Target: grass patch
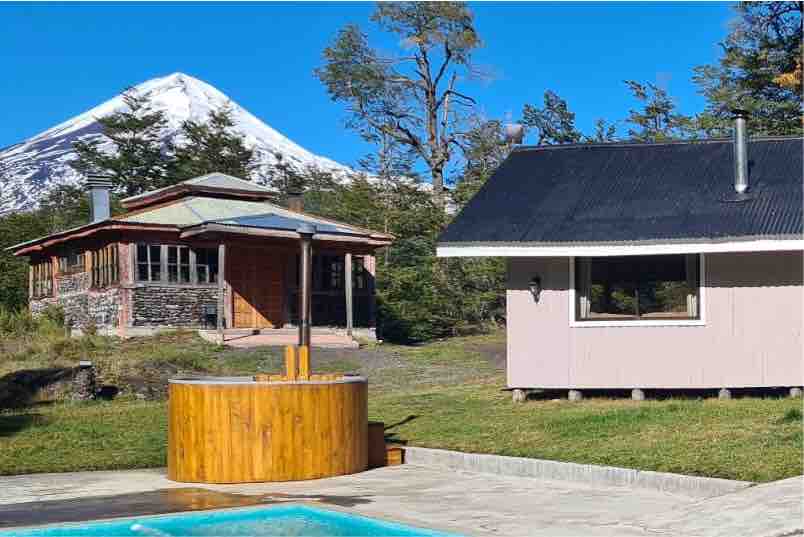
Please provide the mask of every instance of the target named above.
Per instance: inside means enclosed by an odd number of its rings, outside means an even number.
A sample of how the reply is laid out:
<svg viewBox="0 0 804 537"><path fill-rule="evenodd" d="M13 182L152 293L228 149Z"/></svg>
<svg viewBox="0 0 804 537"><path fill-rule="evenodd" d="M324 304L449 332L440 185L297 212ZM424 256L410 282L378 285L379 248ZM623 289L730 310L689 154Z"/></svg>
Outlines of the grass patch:
<svg viewBox="0 0 804 537"><path fill-rule="evenodd" d="M371 418L397 425L388 431L393 439L421 446L615 466L764 482L802 474L802 401L778 398L684 399L636 402L624 399L586 399L577 403L542 400L513 405L509 393L501 391L505 380L496 358L504 349L504 334L455 338L416 347L378 345L355 351L317 351L313 358L314 369L321 372L356 371L370 377L369 411ZM165 465L166 411L165 401L136 401L129 395L111 402L62 403L0 413L0 474L156 467ZM58 361L74 365L69 356L85 353L99 365L105 382L134 375L147 376L149 371L230 375L279 372L283 366L282 349L233 350L213 345L188 332L175 332L124 341L95 337L65 341L59 355L51 345L47 353L0 364L7 372Z"/></svg>
<svg viewBox="0 0 804 537"><path fill-rule="evenodd" d="M167 425L165 402L116 401L108 402L62 404L35 407L24 412L0 413L0 475L48 472L125 469L165 466Z"/></svg>
<svg viewBox="0 0 804 537"><path fill-rule="evenodd" d="M423 391L415 395L375 394L370 400L371 418L393 423L416 416L390 431L394 439L415 445L464 451L607 465L686 474L765 482L801 474L802 436L801 401L773 398L750 398L729 400L673 400L636 402L618 399L588 399L579 404L562 401L533 401L519 405L512 404L508 393L501 393L496 382Z"/></svg>

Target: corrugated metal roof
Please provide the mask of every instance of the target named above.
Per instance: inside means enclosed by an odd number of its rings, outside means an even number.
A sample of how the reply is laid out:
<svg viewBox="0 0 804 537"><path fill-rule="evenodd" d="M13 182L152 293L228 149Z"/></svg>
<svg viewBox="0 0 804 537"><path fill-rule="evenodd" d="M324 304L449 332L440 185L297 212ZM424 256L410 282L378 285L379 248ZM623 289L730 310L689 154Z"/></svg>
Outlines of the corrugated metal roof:
<svg viewBox="0 0 804 537"><path fill-rule="evenodd" d="M301 223L310 223L316 226L318 232L342 234L370 235L371 232L340 223L302 213L295 212L267 202L261 202L192 196L177 200L171 204L126 216L117 217L116 219L125 222L163 224L186 227L207 223L214 223L271 229L280 229L296 231Z"/></svg>
<svg viewBox="0 0 804 537"><path fill-rule="evenodd" d="M225 174L216 172L194 178L172 185L133 196L128 197L122 200L123 203L135 201L142 198L151 197L159 193L170 189L174 189L180 185L190 185L198 187L205 187L221 189L232 189L242 191L247 191L272 194L274 191L266 187L249 181Z"/></svg>
<svg viewBox="0 0 804 537"><path fill-rule="evenodd" d="M364 233L356 233L356 229L341 225L312 219L302 218L295 216L280 215L271 213L251 216L244 216L222 220L214 221L217 223L228 225L234 225L257 228L272 229L278 229L296 231L303 223L312 223L316 228L316 232L322 233L343 234L366 234Z"/></svg>
<svg viewBox="0 0 804 537"><path fill-rule="evenodd" d="M728 140L657 144L606 144L517 148L504 162L440 237L440 244L468 243L549 243L635 241L802 235L802 138L797 138L753 139L748 148L751 189L747 201L736 201L733 186L734 169L732 143Z"/></svg>
<svg viewBox="0 0 804 537"><path fill-rule="evenodd" d="M249 215L263 214L269 211L272 206L264 202L194 196L190 196L177 200L170 204L139 212L128 216L124 215L116 218L118 220L143 223L156 223L182 226L195 225L204 222Z"/></svg>

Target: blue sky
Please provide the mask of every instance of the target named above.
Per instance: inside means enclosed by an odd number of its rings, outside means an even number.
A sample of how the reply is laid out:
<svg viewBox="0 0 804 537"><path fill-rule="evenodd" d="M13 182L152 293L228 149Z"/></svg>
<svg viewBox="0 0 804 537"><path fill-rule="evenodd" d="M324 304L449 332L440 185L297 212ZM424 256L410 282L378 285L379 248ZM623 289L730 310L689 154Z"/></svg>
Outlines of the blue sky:
<svg viewBox="0 0 804 537"><path fill-rule="evenodd" d="M339 28L350 22L368 27L373 3L171 4L55 4L33 3L29 4L0 4L0 100L3 112L0 124L0 147L16 143L85 110L144 80L180 71L207 81L288 137L314 152L351 165L368 150L355 135L344 131L342 106L331 102L312 72L321 62L321 52ZM626 79L657 82L666 87L686 114L702 109L703 101L690 80L693 66L715 61L733 15L730 3L484 3L472 4L479 32L485 44L474 60L494 75L489 81L469 83L462 89L476 98L489 118L518 117L524 103L539 103L548 87L567 99L582 129L590 131L595 118L623 119L634 104L622 82ZM368 34L382 47L390 51L395 43L372 30Z"/></svg>

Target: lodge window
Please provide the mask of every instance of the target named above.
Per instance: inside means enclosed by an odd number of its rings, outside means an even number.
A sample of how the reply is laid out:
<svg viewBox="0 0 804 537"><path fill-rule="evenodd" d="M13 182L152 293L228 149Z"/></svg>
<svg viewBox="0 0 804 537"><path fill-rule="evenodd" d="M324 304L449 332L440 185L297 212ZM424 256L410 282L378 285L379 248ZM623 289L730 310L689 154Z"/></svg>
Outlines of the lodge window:
<svg viewBox="0 0 804 537"><path fill-rule="evenodd" d="M651 256L602 257L598 258L575 258L575 320L580 321L630 321L693 320L700 319L700 255L659 255Z"/></svg>
<svg viewBox="0 0 804 537"><path fill-rule="evenodd" d="M322 288L326 290L339 290L344 288L344 260L342 256L326 256L321 256L322 266Z"/></svg>
<svg viewBox="0 0 804 537"><path fill-rule="evenodd" d="M63 274L73 274L86 271L85 270L84 252L77 250L71 250L59 257L59 272Z"/></svg>
<svg viewBox="0 0 804 537"><path fill-rule="evenodd" d="M53 295L53 265L50 259L31 265L32 277L32 298L38 298L48 297Z"/></svg>
<svg viewBox="0 0 804 537"><path fill-rule="evenodd" d="M91 258L91 286L94 288L102 288L119 282L119 273L118 250L117 244L113 243L99 249L90 252Z"/></svg>
<svg viewBox="0 0 804 537"><path fill-rule="evenodd" d="M162 273L161 268L161 245L144 244L138 243L136 249L137 281L153 281L157 282L161 281L161 277Z"/></svg>
<svg viewBox="0 0 804 537"><path fill-rule="evenodd" d="M196 266L197 282L202 284L207 283L211 284L217 282L218 276L218 253L217 249L211 248L197 248L195 251L195 260Z"/></svg>
<svg viewBox="0 0 804 537"><path fill-rule="evenodd" d="M364 258L362 257L354 257L353 260L353 285L354 289L366 289L366 274Z"/></svg>
<svg viewBox="0 0 804 537"><path fill-rule="evenodd" d="M167 270L168 282L173 283L190 283L190 249L186 246L167 246Z"/></svg>
<svg viewBox="0 0 804 537"><path fill-rule="evenodd" d="M169 245L137 243L136 248L135 260L137 281L177 284L215 284L218 280L218 252L216 248L193 248L183 245Z"/></svg>

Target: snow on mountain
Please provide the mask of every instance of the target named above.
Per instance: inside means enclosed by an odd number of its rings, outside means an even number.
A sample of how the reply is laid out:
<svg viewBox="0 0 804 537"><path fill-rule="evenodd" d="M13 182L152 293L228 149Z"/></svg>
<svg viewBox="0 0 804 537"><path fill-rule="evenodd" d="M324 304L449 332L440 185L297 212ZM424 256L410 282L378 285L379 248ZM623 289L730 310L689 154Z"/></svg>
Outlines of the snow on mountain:
<svg viewBox="0 0 804 537"><path fill-rule="evenodd" d="M334 161L311 153L278 132L240 106L214 87L202 81L182 73L175 73L168 76L153 79L136 86L133 90L148 97L154 108L166 111L168 125L164 134L166 139L176 139L180 126L187 119L204 120L211 111L228 103L232 108L235 128L245 139L247 146L255 150L258 165L253 178L259 180L265 177L271 165L276 162L275 154L280 152L285 162L297 169L312 167L333 172L339 175L349 172L349 168ZM77 157L73 149L73 141L80 140L102 139L101 126L96 120L126 107L121 94L98 106L20 143L0 150L0 214L9 211L35 207L43 194L56 185L80 183L83 179L68 163ZM112 145L104 141L106 150L113 150Z"/></svg>

